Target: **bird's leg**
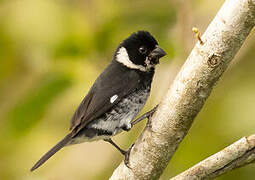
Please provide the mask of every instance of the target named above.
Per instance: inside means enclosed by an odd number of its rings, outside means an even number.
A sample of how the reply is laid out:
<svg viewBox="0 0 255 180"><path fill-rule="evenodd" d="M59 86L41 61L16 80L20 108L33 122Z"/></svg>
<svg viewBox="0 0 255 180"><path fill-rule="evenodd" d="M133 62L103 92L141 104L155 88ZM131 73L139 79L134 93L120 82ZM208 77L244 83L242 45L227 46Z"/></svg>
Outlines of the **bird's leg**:
<svg viewBox="0 0 255 180"><path fill-rule="evenodd" d="M103 140L111 144L123 155L124 155L125 159L124 160L125 165L129 168L130 168L128 164L129 162L129 158L130 152L134 144L132 144L132 146L126 151L120 148L117 144L112 141L112 139L108 138L110 139L105 139Z"/></svg>
<svg viewBox="0 0 255 180"><path fill-rule="evenodd" d="M111 138L107 139L105 139L103 140L109 143L115 147L121 154L125 156L125 158L124 162L127 167L130 168L128 164L129 164L129 160L130 152L132 148L134 145L133 143L130 148L126 151L120 148L117 144L113 142ZM132 122L131 123L131 127L133 127L133 126L141 121L146 118L150 119L150 118L156 110L158 106L157 104L153 109L147 112L140 117L135 120ZM126 131L128 131L132 128L123 127L122 129Z"/></svg>
<svg viewBox="0 0 255 180"><path fill-rule="evenodd" d="M112 141L112 139L108 138L110 139L105 139L103 140L111 144L119 151L120 151L121 154L125 155L126 153L126 151L120 148L117 144Z"/></svg>
<svg viewBox="0 0 255 180"><path fill-rule="evenodd" d="M150 118L154 113L156 110L158 106L157 104L153 109L147 112L132 122L131 123L132 127L136 124L140 122L141 121L146 118L150 119Z"/></svg>

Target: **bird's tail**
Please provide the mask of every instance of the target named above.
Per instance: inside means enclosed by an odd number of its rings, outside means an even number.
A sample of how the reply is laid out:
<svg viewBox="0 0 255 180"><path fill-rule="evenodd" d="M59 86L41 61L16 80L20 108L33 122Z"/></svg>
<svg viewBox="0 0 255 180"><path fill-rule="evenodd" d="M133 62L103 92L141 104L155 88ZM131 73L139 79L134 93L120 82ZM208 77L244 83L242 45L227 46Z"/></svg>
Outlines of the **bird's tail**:
<svg viewBox="0 0 255 180"><path fill-rule="evenodd" d="M66 136L51 149L43 156L42 156L40 160L36 162L36 164L29 170L32 171L33 171L39 167L45 162L52 156L66 145L69 143L72 138L71 132L70 134L69 134Z"/></svg>

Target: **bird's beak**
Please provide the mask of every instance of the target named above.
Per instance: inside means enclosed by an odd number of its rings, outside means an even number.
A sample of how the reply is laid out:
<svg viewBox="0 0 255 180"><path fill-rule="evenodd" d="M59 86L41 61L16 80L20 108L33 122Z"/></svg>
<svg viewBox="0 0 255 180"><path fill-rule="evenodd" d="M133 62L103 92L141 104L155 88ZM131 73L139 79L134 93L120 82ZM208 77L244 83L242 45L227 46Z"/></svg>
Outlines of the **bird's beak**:
<svg viewBox="0 0 255 180"><path fill-rule="evenodd" d="M163 49L158 46L156 46L156 47L150 54L151 57L154 58L158 59L166 55L166 53Z"/></svg>
<svg viewBox="0 0 255 180"><path fill-rule="evenodd" d="M161 48L157 45L155 49L149 54L149 59L151 64L159 64L159 59L167 54L166 53L162 48Z"/></svg>

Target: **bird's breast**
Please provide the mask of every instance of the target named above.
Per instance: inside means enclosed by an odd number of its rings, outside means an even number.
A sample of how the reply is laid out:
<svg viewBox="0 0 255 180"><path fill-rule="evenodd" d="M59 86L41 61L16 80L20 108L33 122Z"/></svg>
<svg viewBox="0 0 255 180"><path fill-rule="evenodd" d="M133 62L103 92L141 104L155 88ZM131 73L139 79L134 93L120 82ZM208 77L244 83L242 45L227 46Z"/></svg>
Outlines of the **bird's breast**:
<svg viewBox="0 0 255 180"><path fill-rule="evenodd" d="M150 92L150 86L143 86L142 88L135 91L129 95L125 97L118 103L109 111L98 118L90 122L82 131L77 137L77 141L78 139L80 140L76 143L80 143L83 141L93 141L113 136L119 133L125 129L130 129L131 127L131 122L138 114L141 111L145 104L149 96Z"/></svg>

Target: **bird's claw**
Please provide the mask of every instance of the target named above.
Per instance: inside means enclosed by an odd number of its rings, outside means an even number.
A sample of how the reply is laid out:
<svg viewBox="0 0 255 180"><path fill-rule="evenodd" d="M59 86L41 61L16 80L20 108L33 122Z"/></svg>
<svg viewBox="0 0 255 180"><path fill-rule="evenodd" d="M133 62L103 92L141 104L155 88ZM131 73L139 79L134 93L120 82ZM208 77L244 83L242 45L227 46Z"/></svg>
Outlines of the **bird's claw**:
<svg viewBox="0 0 255 180"><path fill-rule="evenodd" d="M129 161L130 153L134 145L133 143L130 148L126 151L125 150L124 157L125 155L124 163L130 170L131 168L129 165Z"/></svg>

